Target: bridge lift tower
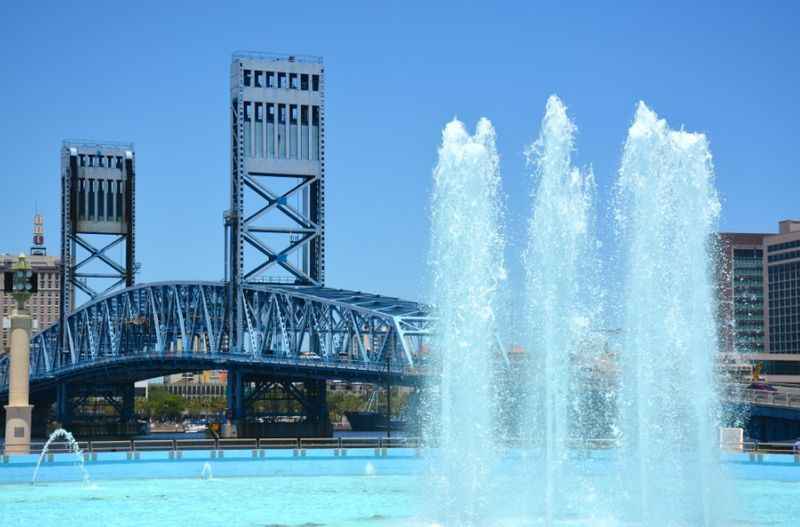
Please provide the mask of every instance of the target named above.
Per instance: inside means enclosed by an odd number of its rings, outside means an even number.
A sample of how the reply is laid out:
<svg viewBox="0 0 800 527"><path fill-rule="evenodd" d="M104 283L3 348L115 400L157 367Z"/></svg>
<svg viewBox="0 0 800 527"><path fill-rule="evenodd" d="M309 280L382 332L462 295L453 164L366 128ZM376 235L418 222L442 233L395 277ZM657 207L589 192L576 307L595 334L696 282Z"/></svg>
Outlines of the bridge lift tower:
<svg viewBox="0 0 800 527"><path fill-rule="evenodd" d="M233 346L241 345L244 318L242 284L249 282L318 286L324 285L324 197L325 152L324 131L324 71L322 59L318 57L241 52L233 55L231 70L230 103L231 129L231 175L230 208L225 215L226 250L226 280L229 284L229 321Z"/></svg>
<svg viewBox="0 0 800 527"><path fill-rule="evenodd" d="M60 328L68 328L67 318L77 305L76 289L84 293L84 299L90 301L116 288L133 286L135 277L135 164L133 145L125 143L97 143L69 140L64 142L61 152L62 215L60 313ZM74 398L101 395L120 408L121 426L130 427L133 422L133 385L103 387L70 385L63 381L57 387L57 417L60 422L69 424L76 415L73 408ZM73 335L61 329L59 339L62 350L72 350ZM124 258L120 261L112 256L111 250L121 245L124 249Z"/></svg>
<svg viewBox="0 0 800 527"><path fill-rule="evenodd" d="M233 55L230 76L231 167L230 208L225 214L225 279L228 285L228 323L231 348L245 349L245 339L255 339L244 330L252 325L243 286L256 283L304 286L324 286L324 202L325 149L324 136L324 66L320 57L240 52ZM289 378L279 383L289 396L305 402L309 418L320 425L316 433L325 434L328 427L325 393L326 382L321 380L303 382L303 393L294 393L296 386ZM245 413L247 386L266 386L277 379L246 379L240 371L230 370L228 376L228 412L231 419L241 423ZM311 353L318 351L311 342Z"/></svg>
<svg viewBox="0 0 800 527"><path fill-rule="evenodd" d="M135 270L135 178L133 144L103 144L73 141L64 141L61 154L62 209L62 261L61 316L62 320L76 308L76 287L91 300L120 286L133 286ZM118 263L108 252L120 244L124 244L124 261Z"/></svg>

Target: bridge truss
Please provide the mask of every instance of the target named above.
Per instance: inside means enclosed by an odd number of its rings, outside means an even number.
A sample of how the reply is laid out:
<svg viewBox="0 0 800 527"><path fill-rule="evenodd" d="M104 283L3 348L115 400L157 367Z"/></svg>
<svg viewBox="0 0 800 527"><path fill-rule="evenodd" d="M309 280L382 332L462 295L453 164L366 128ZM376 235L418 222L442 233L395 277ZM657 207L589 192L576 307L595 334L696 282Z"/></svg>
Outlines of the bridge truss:
<svg viewBox="0 0 800 527"><path fill-rule="evenodd" d="M142 362L169 363L164 369L179 369L182 364L201 363L219 367L277 365L313 370L326 370L325 378L335 378L338 371L344 378L371 377L373 373L411 379L418 373L432 329L433 320L425 306L409 301L337 289L253 284L241 289L245 331L240 346L232 347L226 315L228 309L226 284L220 282L166 282L133 286L89 302L70 315L63 329L58 322L32 338L30 366L32 388L59 378L129 363L143 373L133 376L149 375L151 368L140 369ZM0 359L0 393L7 390L8 358Z"/></svg>

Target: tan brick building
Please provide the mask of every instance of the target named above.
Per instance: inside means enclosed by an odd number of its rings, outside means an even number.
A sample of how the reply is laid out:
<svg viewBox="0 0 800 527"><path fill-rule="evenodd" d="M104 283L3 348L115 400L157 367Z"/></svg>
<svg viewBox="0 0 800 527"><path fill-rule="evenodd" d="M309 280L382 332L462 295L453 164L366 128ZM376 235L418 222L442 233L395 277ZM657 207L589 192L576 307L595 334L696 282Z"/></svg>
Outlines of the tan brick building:
<svg viewBox="0 0 800 527"><path fill-rule="evenodd" d="M27 258L34 272L38 274L38 291L27 303L34 321L34 333L58 321L60 301L60 259L54 256L40 255L32 255ZM10 317L15 306L15 302L11 295L2 292L0 287L0 315L3 319L2 332L0 343L0 353L8 352L10 332L5 321ZM18 255L0 254L0 273L10 271L12 266L17 260Z"/></svg>

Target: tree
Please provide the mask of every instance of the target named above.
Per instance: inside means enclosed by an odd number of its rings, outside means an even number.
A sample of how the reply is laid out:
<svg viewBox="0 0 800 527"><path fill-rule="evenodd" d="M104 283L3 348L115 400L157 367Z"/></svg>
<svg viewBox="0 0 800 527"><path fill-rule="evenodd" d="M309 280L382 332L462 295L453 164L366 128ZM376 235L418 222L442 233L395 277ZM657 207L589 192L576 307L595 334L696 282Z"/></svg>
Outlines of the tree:
<svg viewBox="0 0 800 527"><path fill-rule="evenodd" d="M150 418L161 421L168 420L178 420L185 409L187 403L183 397L169 393L164 387L151 387L149 391L148 397L141 406L144 415Z"/></svg>

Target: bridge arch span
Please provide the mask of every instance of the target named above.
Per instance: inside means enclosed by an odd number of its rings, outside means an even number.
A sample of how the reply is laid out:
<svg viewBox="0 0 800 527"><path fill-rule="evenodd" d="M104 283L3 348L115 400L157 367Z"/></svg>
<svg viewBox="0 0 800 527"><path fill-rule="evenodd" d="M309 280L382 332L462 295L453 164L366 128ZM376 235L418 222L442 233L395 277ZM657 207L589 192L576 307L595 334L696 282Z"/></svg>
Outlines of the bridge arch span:
<svg viewBox="0 0 800 527"><path fill-rule="evenodd" d="M271 374L300 379L338 379L368 382L384 382L388 376L394 384L416 385L420 380L434 320L427 306L411 301L353 291L311 286L248 284L240 290L243 302L241 343L231 339L227 285L223 282L199 281L175 281L135 285L90 301L68 316L66 324L57 323L32 336L30 364L31 392L48 389L61 382L98 382L102 379L136 380L184 371L233 368L258 374ZM7 396L8 356L0 359L0 398Z"/></svg>

